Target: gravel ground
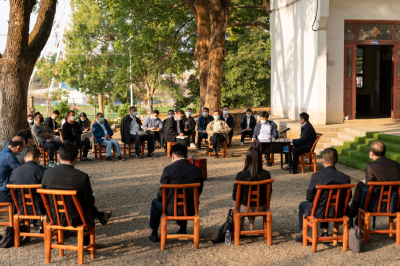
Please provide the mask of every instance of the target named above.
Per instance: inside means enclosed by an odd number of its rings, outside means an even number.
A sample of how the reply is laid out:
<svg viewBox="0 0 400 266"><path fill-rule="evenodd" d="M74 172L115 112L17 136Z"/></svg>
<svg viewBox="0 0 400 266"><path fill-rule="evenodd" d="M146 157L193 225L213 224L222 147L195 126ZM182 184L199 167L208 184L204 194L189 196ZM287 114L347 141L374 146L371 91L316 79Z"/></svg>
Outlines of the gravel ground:
<svg viewBox="0 0 400 266"><path fill-rule="evenodd" d="M91 260L89 252L85 256L85 264L102 265L197 265L241 265L245 264L258 265L272 264L285 265L319 264L324 265L359 265L363 264L384 265L399 265L400 261L399 249L394 240L389 240L387 236L372 236L370 245L363 245L363 253L357 254L350 251L343 252L341 243L335 247L330 243L320 243L316 253L311 253L311 246L305 247L293 240L298 234L298 204L305 199L305 194L311 174L307 173L293 176L282 170L278 164L268 169L274 179L271 209L273 216L273 246L268 246L261 236L242 239L240 247L226 246L224 243L213 245L210 239L212 235L224 222L228 211L233 205L231 194L236 173L243 169L244 159L243 153L247 147L236 147L228 158L208 158L208 178L205 182L203 193L200 197L200 249L194 250L193 241L167 240L166 251L160 251L160 244L151 242L148 238L150 231L148 225L151 200L156 196L162 169L171 162L160 149L155 152L156 158L135 159L131 158L124 162L108 163L104 161L83 162L77 163L77 168L92 175L91 181L96 199L96 205L101 211L112 210L114 215L106 226L96 225L96 258ZM43 239L35 239L19 248L0 249L0 265L29 265L45 263ZM64 258L58 257L58 250L52 250L52 263L64 265L77 265L77 252L66 250ZM377 221L377 228L383 228L387 223L386 219ZM168 225L168 231L173 232L178 227L171 221ZM256 227L261 228L261 218L256 218ZM188 232L192 233L192 222L188 223ZM0 227L0 232L4 232L4 227ZM204 151L199 157L205 156Z"/></svg>

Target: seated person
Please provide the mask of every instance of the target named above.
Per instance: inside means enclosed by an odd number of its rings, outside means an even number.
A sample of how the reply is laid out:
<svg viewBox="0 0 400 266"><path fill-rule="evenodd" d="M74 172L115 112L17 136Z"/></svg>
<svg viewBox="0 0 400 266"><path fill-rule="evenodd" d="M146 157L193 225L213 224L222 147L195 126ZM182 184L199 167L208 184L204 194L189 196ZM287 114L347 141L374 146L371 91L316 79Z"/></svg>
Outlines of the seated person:
<svg viewBox="0 0 400 266"><path fill-rule="evenodd" d="M162 140L161 146L164 147L165 154L167 151L167 144L165 140L165 124L167 120L166 118L164 121L163 119L162 127L163 131ZM174 116L174 112L173 110L169 110L168 113L168 118L172 117Z"/></svg>
<svg viewBox="0 0 400 266"><path fill-rule="evenodd" d="M159 112L158 110L154 110L151 116L147 117L144 122L143 125L143 130L147 132L145 133L152 135L154 140L157 138L161 141L163 133L162 129L163 129L162 121L161 120L158 116L159 116Z"/></svg>
<svg viewBox="0 0 400 266"><path fill-rule="evenodd" d="M190 141L190 147L192 148L196 148L195 141L196 133L195 126L196 128L196 123L194 119L194 118L191 117L192 113L192 109L191 108L187 108L186 112L186 116L183 117L184 129L184 134L189 137Z"/></svg>
<svg viewBox="0 0 400 266"><path fill-rule="evenodd" d="M358 212L359 208L365 204L366 193L369 187L367 186L369 181L376 182L389 182L400 181L400 165L398 162L385 158L386 149L385 145L379 141L374 141L370 146L369 156L373 161L367 164L365 171L365 176L366 184L359 182L357 184L354 192L354 196L351 204L346 213L349 218L349 225L353 225L353 218L356 217L355 224L358 224ZM371 197L370 207L374 204L373 199ZM364 197L361 196L365 195Z"/></svg>
<svg viewBox="0 0 400 266"><path fill-rule="evenodd" d="M59 137L54 135L54 131L47 126L43 124L44 120L42 114L39 114L35 116L35 124L32 129L32 132L40 148L42 148L48 150L49 162L49 166L50 168L55 167L54 160L54 151L59 149L59 148L62 144Z"/></svg>
<svg viewBox="0 0 400 266"><path fill-rule="evenodd" d="M209 140L210 144L212 145L213 149L209 148L207 150L208 152L212 152L214 148L216 152L216 153L215 157L218 158L219 146L220 142L228 142L229 138L229 128L226 122L225 121L220 119L220 112L218 111L214 111L214 117L213 115L214 120L209 123L206 130Z"/></svg>
<svg viewBox="0 0 400 266"><path fill-rule="evenodd" d="M190 163L187 159L188 150L186 146L178 144L171 147L172 164L164 168L160 181L160 184L183 184L200 183L200 187L198 189L198 195L201 195L203 187L203 181L201 169ZM154 242L159 242L158 229L160 224L160 220L163 212L162 195L162 191L161 187L158 191L157 196L152 202L150 214L150 221L149 225L152 230L149 239ZM193 189L186 189L187 209L187 216L194 216L194 206ZM167 192L167 215L173 215L174 211L174 190L172 189ZM176 221L180 228L177 234L186 234L187 221ZM182 209L178 207L178 215L183 215Z"/></svg>
<svg viewBox="0 0 400 266"><path fill-rule="evenodd" d="M68 111L67 116L67 122L63 124L62 128L63 142L64 144L68 142L70 142L75 145L83 147L83 150L82 161L92 161L92 159L88 158L87 159L88 152L90 148L90 141L86 140L81 141L81 136L83 133L80 126L79 126L78 122L75 121L75 112L73 111Z"/></svg>
<svg viewBox="0 0 400 266"><path fill-rule="evenodd" d="M38 184L42 183L43 174L46 169L45 167L39 165L39 161L41 154L37 148L31 147L26 154L25 159L26 163L13 171L10 179L9 184L29 185ZM34 198L35 208L37 215L44 215L46 214L43 202L41 197L37 192L36 194L36 189L32 189L32 194ZM24 210L21 191L19 188L15 190L18 201L18 203L20 210L20 215L25 215ZM32 207L28 205L27 208L28 215L33 215L33 211Z"/></svg>
<svg viewBox="0 0 400 266"><path fill-rule="evenodd" d="M225 121L227 124L230 130L229 131L229 137L228 148L230 148L234 130L234 121L233 117L229 115L229 110L228 106L225 106L221 109L223 109L223 111L221 115L220 119Z"/></svg>
<svg viewBox="0 0 400 266"><path fill-rule="evenodd" d="M206 107L204 107L203 110L202 117L201 115L198 119L197 126L198 131L197 148L199 151L201 148L201 143L202 139L206 138L207 139L208 138L207 131L207 127L210 122L213 121L213 117L209 116L209 109Z"/></svg>
<svg viewBox="0 0 400 266"><path fill-rule="evenodd" d="M240 181L261 181L271 179L270 173L262 168L263 165L261 152L258 148L252 147L246 151L246 156L244 170L238 173L235 180ZM249 186L241 186L241 192L240 201L239 212L247 212L248 196L249 190ZM266 202L266 193L267 185L262 185L264 186L260 186L260 196L259 211L266 211L267 207ZM254 225L255 217L248 217L250 226L250 230L254 230ZM252 201L250 211L253 212L257 211L257 203ZM235 184L233 189L232 198L236 202L237 185ZM244 230L244 217L242 217L240 223L241 230ZM256 191L258 187L254 186L251 190Z"/></svg>
<svg viewBox="0 0 400 266"><path fill-rule="evenodd" d="M95 138L97 143L106 146L106 161L112 161L111 152L113 146L115 150L119 161L126 161L122 158L118 143L116 140L112 139L113 132L110 127L108 123L104 120L104 115L101 113L97 113L96 116L96 120L97 122L92 125L92 131L93 135Z"/></svg>
<svg viewBox="0 0 400 266"><path fill-rule="evenodd" d="M299 116L299 121L302 126L301 129L301 134L300 139L292 139L291 141L294 146L292 150L293 157L292 164L292 165L285 168L283 169L288 170L290 166L292 170L292 174L297 174L297 167L299 155L301 155L305 153L310 152L315 141L317 137L314 128L309 121L309 116L308 114L303 112Z"/></svg>
<svg viewBox="0 0 400 266"><path fill-rule="evenodd" d="M180 138L178 137L183 137L185 136L184 131L184 126L183 121L184 113L182 110L178 110L175 114L175 116L173 117L168 118L165 124L165 138L166 142L176 142L186 146L190 146L190 141L189 137L184 138Z"/></svg>
<svg viewBox="0 0 400 266"><path fill-rule="evenodd" d="M77 197L81 205L85 217L86 223L92 226L95 226L94 218L98 219L102 225L106 225L112 214L110 211L105 213L101 212L94 206L95 200L90 181L90 176L74 167L78 159L78 154L79 152L77 147L71 143L68 143L60 148L60 164L58 167L46 170L44 173L42 181L42 188L46 189L63 190L77 190L78 192ZM79 214L74 207L68 209L70 217L71 225L76 226L83 225ZM73 201L71 197L64 197L68 206L74 205ZM65 216L61 215L61 225L67 225ZM89 234L84 238L85 246L90 242ZM54 208L52 197L48 197L51 208ZM57 219L54 215L53 219Z"/></svg>
<svg viewBox="0 0 400 266"><path fill-rule="evenodd" d="M241 138L240 145L243 146L244 144L244 138L247 136L253 137L255 127L257 123L256 118L252 115L252 111L250 108L246 110L246 115L242 117L240 125L241 125L242 132L241 133Z"/></svg>
<svg viewBox="0 0 400 266"><path fill-rule="evenodd" d="M87 117L86 113L82 112L79 116L79 120L78 123L83 133L86 133L91 131L91 122Z"/></svg>
<svg viewBox="0 0 400 266"><path fill-rule="evenodd" d="M31 130L34 124L34 119L33 115L29 114L27 118L27 129Z"/></svg>
<svg viewBox="0 0 400 266"><path fill-rule="evenodd" d="M254 131L252 140L255 144L255 147L262 140L270 140L271 138L278 139L279 135L278 133L277 126L274 122L268 119L269 117L269 113L267 112L262 112L260 117L260 121L257 124ZM265 158L267 166L272 166L271 162L270 161L270 154L266 152L265 157Z"/></svg>
<svg viewBox="0 0 400 266"><path fill-rule="evenodd" d="M56 121L57 120L59 116L59 112L58 110L54 110L51 115L51 117L46 118L44 122L45 125L53 131L54 135L59 135L59 134L58 130L59 126Z"/></svg>
<svg viewBox="0 0 400 266"><path fill-rule="evenodd" d="M121 131L121 141L126 144L129 145L131 141L135 141L135 149L136 157L139 158L141 157L141 141L147 141L147 145L148 149L147 157L153 157L154 147L154 140L152 135L141 135L142 130L141 126L142 126L141 120L137 117L136 118L137 112L137 108L133 105L129 110L129 114L122 119L121 124L120 133Z"/></svg>
<svg viewBox="0 0 400 266"><path fill-rule="evenodd" d="M302 233L303 227L303 215L306 217L311 215L314 201L317 191L316 185L337 185L350 184L350 176L336 170L335 166L338 162L338 152L333 148L328 148L323 151L323 157L322 162L325 168L320 172L312 174L306 196L306 201L300 203L299 208L299 229ZM324 191L321 195L315 214L315 218L323 218L325 214L327 201L329 197L329 191ZM329 223L320 223L320 228L323 228L324 231L321 236L323 237L329 236L328 231ZM331 207L328 213L328 217L334 217L334 207ZM338 208L338 217L343 217L343 206ZM296 238L296 241L303 242L303 236L302 234ZM341 192L341 201L345 201L346 194Z"/></svg>
<svg viewBox="0 0 400 266"><path fill-rule="evenodd" d="M20 154L16 156L22 165L23 164L25 163L25 157L30 148L32 148L34 144L34 138L31 131L28 129L24 130L22 130L17 133L17 136L19 136L23 138L25 142L25 147L21 153L22 154Z"/></svg>
<svg viewBox="0 0 400 266"><path fill-rule="evenodd" d="M22 152L25 147L25 143L23 138L19 136L15 136L9 141L8 146L3 148L0 152L0 166L1 164L0 171L0 202L12 202L12 196L10 190L6 186L11 176L13 170L21 166L21 164L18 160L16 156L18 153Z"/></svg>

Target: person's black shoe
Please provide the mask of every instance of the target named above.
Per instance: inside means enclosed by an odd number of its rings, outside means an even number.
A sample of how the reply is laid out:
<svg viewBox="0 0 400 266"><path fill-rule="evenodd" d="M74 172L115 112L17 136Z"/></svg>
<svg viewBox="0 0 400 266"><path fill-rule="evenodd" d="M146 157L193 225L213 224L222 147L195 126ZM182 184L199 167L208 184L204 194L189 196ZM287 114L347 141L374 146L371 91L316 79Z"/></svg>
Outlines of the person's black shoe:
<svg viewBox="0 0 400 266"><path fill-rule="evenodd" d="M159 235L155 235L151 234L150 233L149 238L152 242L159 242L160 240L158 236Z"/></svg>
<svg viewBox="0 0 400 266"><path fill-rule="evenodd" d="M201 150L201 147L199 146L197 146L197 150Z"/></svg>
<svg viewBox="0 0 400 266"><path fill-rule="evenodd" d="M291 174L297 174L299 172L297 170L293 169L292 168Z"/></svg>
<svg viewBox="0 0 400 266"><path fill-rule="evenodd" d="M290 170L290 166L288 165L287 167L283 168L283 170Z"/></svg>
<svg viewBox="0 0 400 266"><path fill-rule="evenodd" d="M111 162L113 161L111 156L107 156L106 159L106 161Z"/></svg>
<svg viewBox="0 0 400 266"><path fill-rule="evenodd" d="M141 159L142 158L140 154L136 154L135 157L139 159Z"/></svg>
<svg viewBox="0 0 400 266"><path fill-rule="evenodd" d="M121 161L126 161L124 160L126 159L122 158L121 154L119 157L118 155L118 160Z"/></svg>
<svg viewBox="0 0 400 266"><path fill-rule="evenodd" d="M329 237L329 233L327 232L322 232L320 236L321 237Z"/></svg>
<svg viewBox="0 0 400 266"><path fill-rule="evenodd" d="M207 148L206 151L209 152L213 152L213 149L211 148Z"/></svg>
<svg viewBox="0 0 400 266"><path fill-rule="evenodd" d="M82 161L92 161L92 159L88 158L83 158Z"/></svg>
<svg viewBox="0 0 400 266"><path fill-rule="evenodd" d="M154 157L153 153L149 153L148 152L147 157Z"/></svg>
<svg viewBox="0 0 400 266"><path fill-rule="evenodd" d="M272 166L272 163L269 161L267 161L266 164L269 168L270 167Z"/></svg>
<svg viewBox="0 0 400 266"><path fill-rule="evenodd" d="M219 158L219 155L217 154L216 153L215 158Z"/></svg>
<svg viewBox="0 0 400 266"><path fill-rule="evenodd" d="M167 149L164 149L164 152L167 153Z"/></svg>
<svg viewBox="0 0 400 266"><path fill-rule="evenodd" d="M227 148L230 148L231 146L231 144L227 144Z"/></svg>
<svg viewBox="0 0 400 266"><path fill-rule="evenodd" d="M181 229L180 229L173 234L187 234L186 228L185 230Z"/></svg>
<svg viewBox="0 0 400 266"><path fill-rule="evenodd" d="M102 218L99 219L99 220L102 225L106 225L107 224L109 219L112 215L112 212L111 211L107 211Z"/></svg>
<svg viewBox="0 0 400 266"><path fill-rule="evenodd" d="M301 234L301 235L296 237L295 240L297 242L301 242L302 244L303 240L303 234Z"/></svg>

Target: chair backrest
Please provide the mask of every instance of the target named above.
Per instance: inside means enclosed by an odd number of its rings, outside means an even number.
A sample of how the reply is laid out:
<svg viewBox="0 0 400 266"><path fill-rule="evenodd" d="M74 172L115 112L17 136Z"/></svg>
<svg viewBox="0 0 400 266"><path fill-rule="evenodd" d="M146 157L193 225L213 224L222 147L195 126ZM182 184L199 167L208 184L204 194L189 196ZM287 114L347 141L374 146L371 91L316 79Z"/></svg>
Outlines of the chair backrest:
<svg viewBox="0 0 400 266"><path fill-rule="evenodd" d="M316 136L317 137L312 147L311 152L315 152L314 151L319 140L322 136L324 134L320 133L317 133Z"/></svg>
<svg viewBox="0 0 400 266"><path fill-rule="evenodd" d="M389 213L390 211L391 196L393 190L393 186L398 186L398 190L399 196L396 205L396 210L399 210L400 204L400 181L396 181L398 182L368 182L367 184L369 187L364 207L364 210L367 210L373 193L374 189L380 187L379 201L378 206L377 213ZM381 210L381 205L385 202L386 202L387 208L386 210Z"/></svg>
<svg viewBox="0 0 400 266"><path fill-rule="evenodd" d="M77 197L77 190L62 190L40 189L36 190L41 196L47 213L50 214L52 213L49 201L47 196L52 197L57 221L54 221L52 215L48 215L52 223L57 225L62 226L61 222L60 213L64 213L68 224L68 226L72 226L69 215L66 201L65 196L69 196L72 197L73 201L82 221L83 225L85 226L87 225L82 207Z"/></svg>
<svg viewBox="0 0 400 266"><path fill-rule="evenodd" d="M260 188L262 185L266 185L266 200L267 210L271 209L270 208L270 201L272 185L272 182L274 182L274 179L266 179L268 180L258 181L235 181L235 184L237 184L237 188L235 206L235 211L237 212L239 208L240 203L241 193L242 186L249 186L249 189L247 205L247 212L250 212L251 202L256 202L257 204L257 210L255 211L259 212L260 202ZM254 191L252 189L255 185L258 189ZM252 197L254 194L256 197Z"/></svg>
<svg viewBox="0 0 400 266"><path fill-rule="evenodd" d="M24 211L24 215L29 215L27 210L27 206L31 206L33 211L33 215L36 216L38 215L36 209L34 199L32 192L33 189L39 189L41 188L41 184L28 185L18 184L7 184L7 188L9 188L11 192L15 206L17 210L17 213L20 214L20 207L18 203L18 200L15 189L19 189L21 190L21 194ZM31 201L26 201L29 199ZM27 193L25 192L28 191Z"/></svg>
<svg viewBox="0 0 400 266"><path fill-rule="evenodd" d="M36 149L37 147L40 151L42 149L40 148L36 139L37 138L34 138Z"/></svg>
<svg viewBox="0 0 400 266"><path fill-rule="evenodd" d="M344 202L343 211L343 216L346 212L347 206L350 198L351 190L356 185L352 184L347 184L343 185L316 185L317 191L314 201L311 216L315 216L315 213L319 204L319 201L321 197L323 190L329 190L329 196L326 205L325 213L324 215L324 219L328 219L328 214L330 207L334 207L335 208L334 213L334 217L329 217L332 218L339 218L337 217L338 215L339 205L342 193L346 193L346 197ZM336 189L336 194L334 194L334 193Z"/></svg>
<svg viewBox="0 0 400 266"><path fill-rule="evenodd" d="M62 129L58 129L58 131L60 138L60 139L63 144L63 138Z"/></svg>
<svg viewBox="0 0 400 266"><path fill-rule="evenodd" d="M162 190L162 192L163 214L166 214L167 208L167 193L169 189L174 189L174 216L178 216L178 206L183 206L184 214L184 216L188 216L187 213L187 204L186 189L193 189L194 205L195 211L195 215L198 215L199 198L198 191L199 186L200 188L200 183L193 183L191 184L185 184L181 185L175 184L161 184L160 187ZM178 202L178 199L182 199L183 200Z"/></svg>

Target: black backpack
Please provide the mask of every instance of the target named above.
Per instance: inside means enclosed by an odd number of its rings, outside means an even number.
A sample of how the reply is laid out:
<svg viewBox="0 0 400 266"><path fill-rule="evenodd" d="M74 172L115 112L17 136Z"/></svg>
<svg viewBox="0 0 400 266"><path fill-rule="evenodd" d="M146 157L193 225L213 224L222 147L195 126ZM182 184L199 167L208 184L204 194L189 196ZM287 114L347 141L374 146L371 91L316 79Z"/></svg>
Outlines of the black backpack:
<svg viewBox="0 0 400 266"><path fill-rule="evenodd" d="M233 232L234 228L233 219L233 211L231 208L228 212L227 218L225 223L215 232L211 239L211 240L215 245L215 243L224 242L225 240L225 235L227 230L230 230L230 232Z"/></svg>
<svg viewBox="0 0 400 266"><path fill-rule="evenodd" d="M0 237L0 248L6 248L14 246L14 231L13 227L7 227L5 233L1 236Z"/></svg>

